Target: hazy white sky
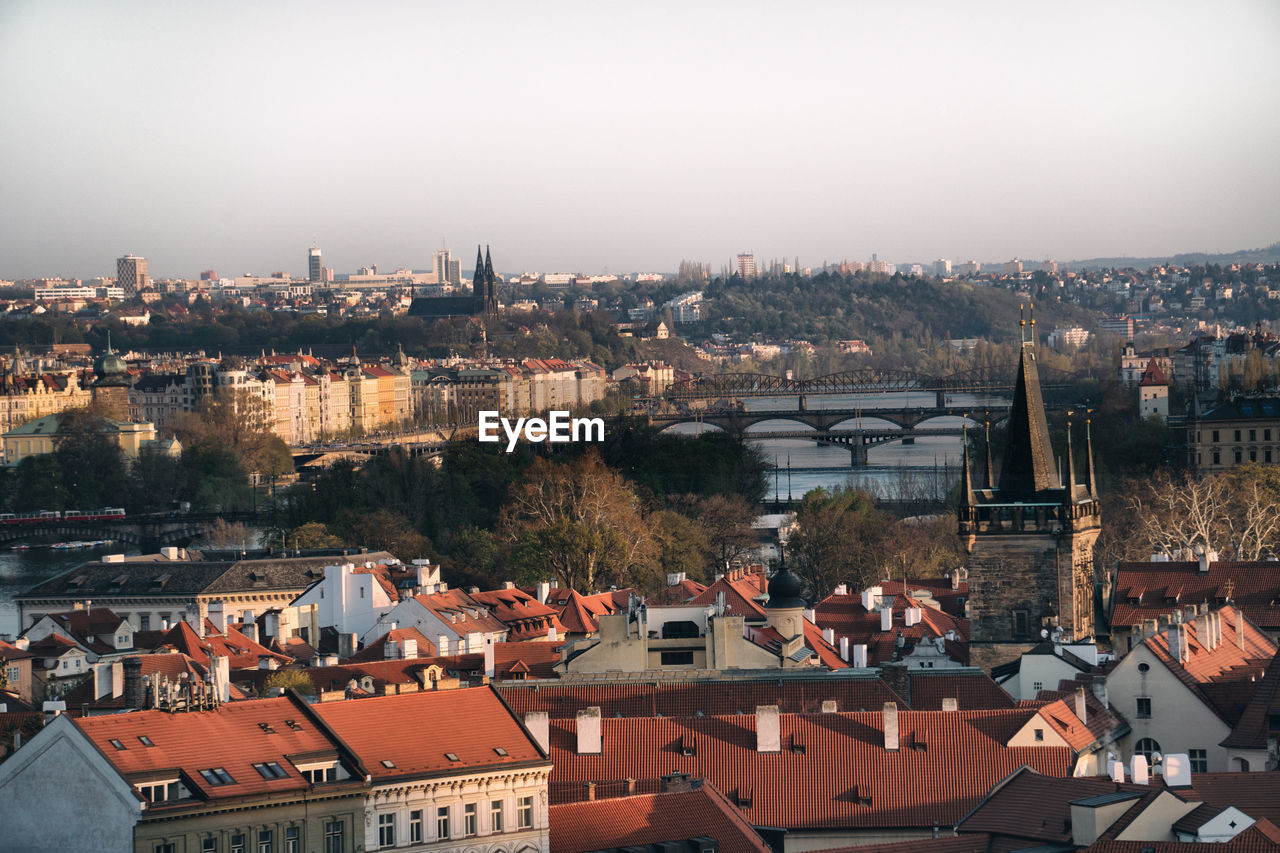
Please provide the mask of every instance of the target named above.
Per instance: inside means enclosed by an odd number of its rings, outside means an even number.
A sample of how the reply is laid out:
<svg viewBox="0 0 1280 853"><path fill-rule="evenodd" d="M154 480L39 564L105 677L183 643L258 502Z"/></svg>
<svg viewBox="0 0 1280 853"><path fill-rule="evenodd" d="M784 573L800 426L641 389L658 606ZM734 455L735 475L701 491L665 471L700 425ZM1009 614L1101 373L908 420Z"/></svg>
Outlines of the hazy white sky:
<svg viewBox="0 0 1280 853"><path fill-rule="evenodd" d="M502 271L673 270L682 257L720 265L738 251L800 259L803 265L878 255L891 261L1043 259L1233 250L1280 241L1280 2L793 2L252 2L197 3L0 1L0 278L113 275L116 256L145 255L155 277L305 271L306 248L315 241L339 273L364 265L426 267L442 239L470 264L476 243L488 242Z"/></svg>

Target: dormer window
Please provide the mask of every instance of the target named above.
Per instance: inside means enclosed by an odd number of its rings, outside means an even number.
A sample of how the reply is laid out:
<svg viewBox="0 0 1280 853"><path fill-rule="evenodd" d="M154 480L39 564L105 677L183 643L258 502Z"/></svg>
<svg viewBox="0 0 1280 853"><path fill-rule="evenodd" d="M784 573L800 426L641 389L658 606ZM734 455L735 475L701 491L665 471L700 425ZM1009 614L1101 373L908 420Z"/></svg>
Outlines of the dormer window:
<svg viewBox="0 0 1280 853"><path fill-rule="evenodd" d="M203 769L198 772L210 786L219 786L231 784L235 781L225 769L221 767L215 767L217 768Z"/></svg>
<svg viewBox="0 0 1280 853"><path fill-rule="evenodd" d="M271 762L257 763L252 765L264 779L273 779L286 778L288 774L278 762L272 761Z"/></svg>

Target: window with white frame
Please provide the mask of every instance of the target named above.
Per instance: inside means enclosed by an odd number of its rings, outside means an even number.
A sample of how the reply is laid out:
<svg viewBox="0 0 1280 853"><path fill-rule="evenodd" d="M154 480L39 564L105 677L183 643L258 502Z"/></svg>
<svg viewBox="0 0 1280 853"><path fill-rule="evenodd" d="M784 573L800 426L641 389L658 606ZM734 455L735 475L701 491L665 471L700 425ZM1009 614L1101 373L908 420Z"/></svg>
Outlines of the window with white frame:
<svg viewBox="0 0 1280 853"><path fill-rule="evenodd" d="M491 801L490 816L490 827L492 832L500 832L504 831L504 801L499 799Z"/></svg>
<svg viewBox="0 0 1280 853"><path fill-rule="evenodd" d="M520 797L517 801L517 828L521 829L532 828L533 824L533 796Z"/></svg>
<svg viewBox="0 0 1280 853"><path fill-rule="evenodd" d="M468 803L463 805L463 831L466 836L473 836L478 834L478 803Z"/></svg>
<svg viewBox="0 0 1280 853"><path fill-rule="evenodd" d="M419 843L423 841L423 810L413 810L409 812L409 841L412 843Z"/></svg>
<svg viewBox="0 0 1280 853"><path fill-rule="evenodd" d="M378 818L378 839L380 847L393 847L396 842L396 816L393 812L392 813L380 814Z"/></svg>
<svg viewBox="0 0 1280 853"><path fill-rule="evenodd" d="M450 833L449 811L448 807L437 807L437 838L442 840L451 838Z"/></svg>

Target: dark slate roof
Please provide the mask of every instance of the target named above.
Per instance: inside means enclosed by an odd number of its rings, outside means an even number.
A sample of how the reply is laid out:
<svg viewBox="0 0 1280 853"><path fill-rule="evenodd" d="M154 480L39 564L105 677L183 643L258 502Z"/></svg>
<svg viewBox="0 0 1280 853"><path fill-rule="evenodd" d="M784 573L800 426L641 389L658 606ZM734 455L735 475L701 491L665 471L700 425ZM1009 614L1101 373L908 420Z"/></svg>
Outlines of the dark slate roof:
<svg viewBox="0 0 1280 853"><path fill-rule="evenodd" d="M1062 488L1054 462L1033 348L1024 344L1021 354L1013 401L1010 412L1008 438L998 487L1000 497L1005 501L1031 498L1041 491Z"/></svg>
<svg viewBox="0 0 1280 853"><path fill-rule="evenodd" d="M303 590L322 576L324 566L340 563L349 558L322 556L225 561L174 561L103 563L86 563L43 582L16 596L16 600L55 598L79 599L118 596L167 596L260 591ZM392 558L385 551L358 555L361 562Z"/></svg>
<svg viewBox="0 0 1280 853"><path fill-rule="evenodd" d="M1280 419L1280 397L1264 397L1262 398L1238 398L1223 403L1208 411L1201 414L1197 419L1201 421L1255 419Z"/></svg>

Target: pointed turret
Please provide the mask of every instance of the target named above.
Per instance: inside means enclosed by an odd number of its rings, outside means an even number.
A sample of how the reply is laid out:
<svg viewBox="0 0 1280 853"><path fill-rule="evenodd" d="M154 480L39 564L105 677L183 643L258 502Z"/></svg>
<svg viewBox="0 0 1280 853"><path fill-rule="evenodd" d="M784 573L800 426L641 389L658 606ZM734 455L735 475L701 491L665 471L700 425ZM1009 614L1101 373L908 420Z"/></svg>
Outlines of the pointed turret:
<svg viewBox="0 0 1280 853"><path fill-rule="evenodd" d="M481 247L478 243L477 248L477 257L473 279L473 295L478 298L483 299L486 295L484 268L484 258Z"/></svg>
<svg viewBox="0 0 1280 853"><path fill-rule="evenodd" d="M961 497L966 507L973 507L977 503L973 488L970 466L969 449L967 437L967 423L962 429L963 460L962 465Z"/></svg>
<svg viewBox="0 0 1280 853"><path fill-rule="evenodd" d="M1008 442L1005 449L999 484L1002 500L1030 499L1043 490L1061 488L1061 482L1055 469L1035 357L1034 342L1023 341L1014 396L1009 418Z"/></svg>
<svg viewBox="0 0 1280 853"><path fill-rule="evenodd" d="M990 490L995 488L994 470L992 457L991 446L990 420L988 418L985 423L985 453L986 457L985 462L985 489Z"/></svg>
<svg viewBox="0 0 1280 853"><path fill-rule="evenodd" d="M1072 444L1072 426L1070 418L1072 413L1068 412L1066 431L1067 444L1066 453L1066 481L1063 500L1064 506L1073 506L1076 501L1076 488L1075 469Z"/></svg>
<svg viewBox="0 0 1280 853"><path fill-rule="evenodd" d="M1090 500L1097 500L1096 478L1092 448L1091 437L1091 419L1086 416L1086 454L1087 458L1086 487L1087 495Z"/></svg>

